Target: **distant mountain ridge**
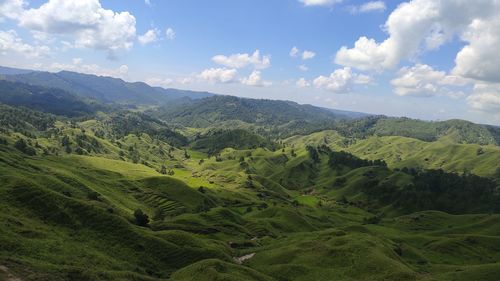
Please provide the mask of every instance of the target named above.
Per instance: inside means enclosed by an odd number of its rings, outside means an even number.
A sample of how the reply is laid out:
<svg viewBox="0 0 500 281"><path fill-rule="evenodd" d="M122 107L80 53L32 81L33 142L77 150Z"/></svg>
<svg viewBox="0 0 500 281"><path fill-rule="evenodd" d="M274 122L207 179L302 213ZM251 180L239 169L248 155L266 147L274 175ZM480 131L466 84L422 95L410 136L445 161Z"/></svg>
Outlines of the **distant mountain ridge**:
<svg viewBox="0 0 500 281"><path fill-rule="evenodd" d="M102 102L113 103L143 105L160 105L168 103L174 100L183 98L196 99L212 96L215 94L205 92L186 91L174 89L166 89L158 87L152 87L143 82L127 82L122 79L67 71L61 71L56 73L36 71L25 71L7 68L4 68L0 70L0 79L10 81L51 88L58 88L64 90L80 97L96 99Z"/></svg>
<svg viewBox="0 0 500 281"><path fill-rule="evenodd" d="M0 80L0 103L2 103L14 106L23 106L31 109L64 116L73 117L95 113L97 108L101 110L102 106L84 100L61 89L41 87L15 82L4 81Z"/></svg>

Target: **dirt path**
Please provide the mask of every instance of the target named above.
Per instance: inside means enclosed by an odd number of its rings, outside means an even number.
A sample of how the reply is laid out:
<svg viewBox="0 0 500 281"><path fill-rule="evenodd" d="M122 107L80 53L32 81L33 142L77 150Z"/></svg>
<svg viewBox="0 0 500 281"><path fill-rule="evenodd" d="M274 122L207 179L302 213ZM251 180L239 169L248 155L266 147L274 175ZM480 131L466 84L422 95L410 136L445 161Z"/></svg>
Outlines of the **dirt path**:
<svg viewBox="0 0 500 281"><path fill-rule="evenodd" d="M241 264L245 261L252 258L253 256L254 258L255 253L251 253L243 256L237 257L233 257L233 259L234 259L236 263Z"/></svg>
<svg viewBox="0 0 500 281"><path fill-rule="evenodd" d="M8 268L6 266L0 265L0 280L11 281L22 281L21 279L16 277L10 273Z"/></svg>

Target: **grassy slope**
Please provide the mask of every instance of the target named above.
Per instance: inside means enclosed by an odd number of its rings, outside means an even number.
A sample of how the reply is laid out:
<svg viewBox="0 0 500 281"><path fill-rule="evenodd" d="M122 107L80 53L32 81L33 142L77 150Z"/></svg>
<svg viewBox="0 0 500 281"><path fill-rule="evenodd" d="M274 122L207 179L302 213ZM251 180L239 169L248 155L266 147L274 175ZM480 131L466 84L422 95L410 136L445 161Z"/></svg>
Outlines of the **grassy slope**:
<svg viewBox="0 0 500 281"><path fill-rule="evenodd" d="M322 144L326 144L335 149L348 151L361 158L373 160L378 159L382 159L386 161L391 168L416 167L431 169L436 169L441 168L447 171L460 172L467 171L483 176L491 176L495 174L500 162L500 147L492 145L458 144L452 141L452 139L445 137L433 142L426 142L411 138L395 136L389 136L379 137L375 136L355 141L345 139L334 131L324 131L305 136L296 136L285 140L285 143L292 145L309 144L317 145ZM478 149L482 149L483 153L478 155Z"/></svg>
<svg viewBox="0 0 500 281"><path fill-rule="evenodd" d="M29 280L161 280L170 276L175 280L453 280L495 280L499 269L499 216L477 215L453 216L436 212L426 212L400 216L389 209L382 211L391 216L377 225L365 225L363 219L375 215L363 209L337 201L344 195L353 203L364 201L361 189L367 179L363 175L370 167L334 171L329 169L324 154L316 164L309 157L304 145L324 143L336 148L348 146L348 142L333 132L324 132L289 140L284 150L271 151L261 148L244 150L226 149L221 152L219 161L198 151L188 151L191 157L186 160L183 150L174 148L168 156L169 144L155 141L146 135L129 135L112 142L98 137L102 152L81 156L65 154L57 139L38 137L39 145L58 148L59 155L28 157L3 146L0 155L1 206L3 211L0 215L0 264L6 265L17 275ZM165 217L151 222L151 229L138 227L132 224L132 212L139 207L151 216L160 209ZM404 185L409 179L403 174L380 169L376 178ZM351 146L349 150L379 140L383 148L403 140L384 137L363 140ZM59 123L61 130L72 139L82 131ZM231 257L255 253L254 257L238 266ZM138 152L143 164L134 164L129 157L129 146ZM162 175L156 171L163 164L174 171L174 176ZM497 157L494 148L484 147L484 158ZM457 145L459 151L477 152L477 147ZM97 124L87 121L85 135L94 136L90 128ZM341 187L333 186L337 178L347 178ZM414 153L412 144L403 149L407 154ZM94 192L99 195L96 200L88 196ZM16 135L7 138L11 146ZM200 186L208 187L202 192L196 190ZM416 141L421 145L435 145ZM166 153L158 154L160 147ZM294 207L293 200L300 204Z"/></svg>

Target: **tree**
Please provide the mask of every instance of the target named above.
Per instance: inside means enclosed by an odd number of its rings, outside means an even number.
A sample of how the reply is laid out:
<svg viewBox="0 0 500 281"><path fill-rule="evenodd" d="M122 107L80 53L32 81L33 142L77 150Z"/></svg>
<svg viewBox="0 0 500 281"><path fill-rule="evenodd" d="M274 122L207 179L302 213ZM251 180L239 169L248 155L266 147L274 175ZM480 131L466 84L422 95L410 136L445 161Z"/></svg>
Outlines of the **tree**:
<svg viewBox="0 0 500 281"><path fill-rule="evenodd" d="M35 155L36 153L36 151L26 143L24 139L20 139L15 142L14 147L20 151L28 155Z"/></svg>
<svg viewBox="0 0 500 281"><path fill-rule="evenodd" d="M160 171L161 174L167 174L167 171L165 165L162 165Z"/></svg>
<svg viewBox="0 0 500 281"><path fill-rule="evenodd" d="M306 147L306 148L310 156L314 163L318 163L319 161L319 155L317 150L313 147L309 145L307 146Z"/></svg>
<svg viewBox="0 0 500 281"><path fill-rule="evenodd" d="M136 209L134 212L134 216L136 224L139 226L143 226L143 227L147 226L149 222L149 218L147 214L143 213L144 212L140 209Z"/></svg>

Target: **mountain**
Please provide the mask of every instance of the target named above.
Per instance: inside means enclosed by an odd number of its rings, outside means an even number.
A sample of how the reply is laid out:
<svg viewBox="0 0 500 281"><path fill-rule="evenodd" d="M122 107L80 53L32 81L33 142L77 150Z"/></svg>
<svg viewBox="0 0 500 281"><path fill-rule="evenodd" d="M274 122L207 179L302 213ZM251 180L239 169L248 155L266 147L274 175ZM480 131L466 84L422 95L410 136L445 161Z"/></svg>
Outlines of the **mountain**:
<svg viewBox="0 0 500 281"><path fill-rule="evenodd" d="M154 87L157 91L161 92L170 97L173 99L179 99L188 98L192 100L194 100L214 96L215 94L208 92L204 92L185 90L170 88Z"/></svg>
<svg viewBox="0 0 500 281"><path fill-rule="evenodd" d="M164 106L149 112L157 117L169 123L187 127L203 128L212 127L232 129L236 128L253 130L259 134L276 138L290 136L296 134L304 134L329 128L337 121L356 119L359 114L346 111L340 111L321 108L310 105L302 105L289 101L254 99L218 95L210 97L176 104L176 106Z"/></svg>
<svg viewBox="0 0 500 281"><path fill-rule="evenodd" d="M163 119L178 123L186 126L199 127L209 126L209 125L226 121L236 120L251 124L260 125L281 125L293 122L303 121L307 122L343 119L352 119L351 115L347 112L334 111L308 105L302 105L289 101L242 98L231 96L214 96L214 97L198 100L192 102L178 107L170 108L158 112Z"/></svg>
<svg viewBox="0 0 500 281"><path fill-rule="evenodd" d="M29 70L25 69L14 68L2 66L0 66L0 75L10 75L25 74L29 73L34 72L33 70Z"/></svg>
<svg viewBox="0 0 500 281"><path fill-rule="evenodd" d="M43 87L58 88L64 90L81 97L95 99L101 102L140 105L157 105L166 104L180 98L187 98L191 99L209 96L214 94L203 92L186 91L171 89L164 89L156 87L152 87L142 82L127 82L121 79L80 73L67 71L62 71L57 73L45 72L31 72L18 74L6 75L1 76L1 79L9 81L24 83Z"/></svg>
<svg viewBox="0 0 500 281"><path fill-rule="evenodd" d="M102 106L92 106L75 96L61 89L48 88L20 83L4 81L0 80L0 103L17 106L21 106L40 111L71 117L94 113L98 108L102 108Z"/></svg>

